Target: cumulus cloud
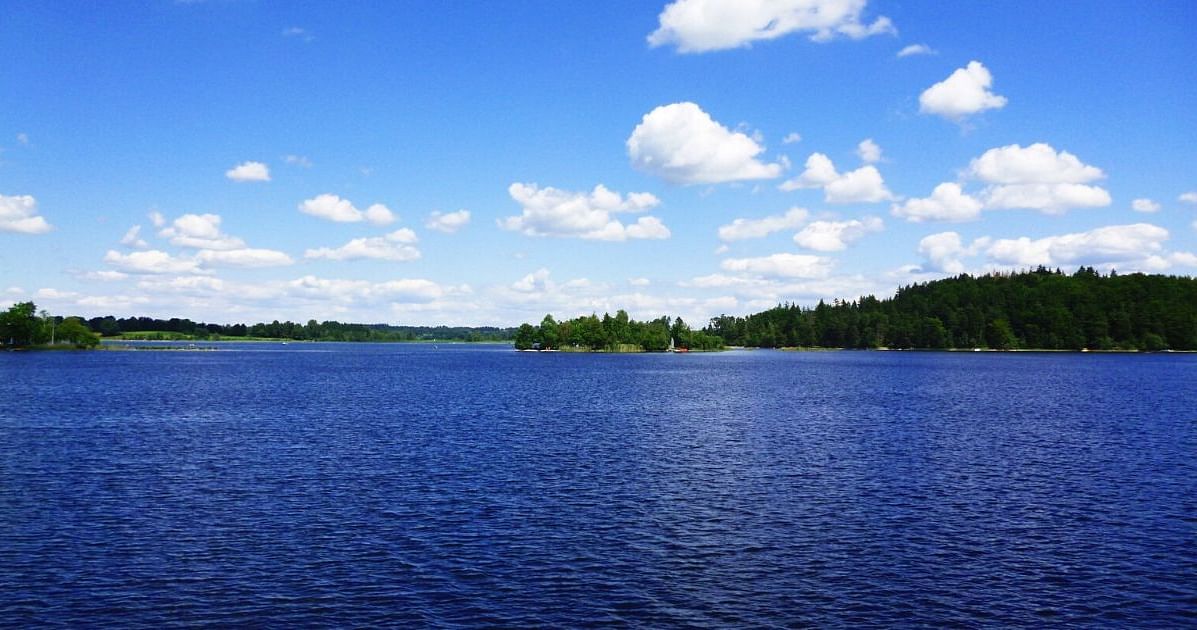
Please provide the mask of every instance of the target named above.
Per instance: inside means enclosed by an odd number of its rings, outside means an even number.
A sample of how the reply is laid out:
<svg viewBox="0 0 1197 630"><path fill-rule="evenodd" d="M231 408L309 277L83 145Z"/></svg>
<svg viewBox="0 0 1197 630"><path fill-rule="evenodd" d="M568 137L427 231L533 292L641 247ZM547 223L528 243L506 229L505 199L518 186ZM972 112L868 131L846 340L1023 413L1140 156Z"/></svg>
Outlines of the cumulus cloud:
<svg viewBox="0 0 1197 630"><path fill-rule="evenodd" d="M795 243L804 248L824 252L841 251L847 248L849 244L872 232L878 232L884 229L884 222L879 217L866 217L862 220L836 221L816 221L809 224L796 234L793 239Z"/></svg>
<svg viewBox="0 0 1197 630"><path fill-rule="evenodd" d="M28 195L8 196L0 194L0 231L14 232L28 234L41 234L51 231L54 227L38 214L37 203L34 197Z"/></svg>
<svg viewBox="0 0 1197 630"><path fill-rule="evenodd" d="M632 286L641 287L648 286L652 283L648 278L640 277L635 278L629 278L628 283Z"/></svg>
<svg viewBox="0 0 1197 630"><path fill-rule="evenodd" d="M934 221L944 221L957 222L973 220L979 217L983 206L981 202L963 192L959 184L948 182L939 184L928 198L913 198L892 206L891 213L895 216L903 218L911 222Z"/></svg>
<svg viewBox="0 0 1197 630"><path fill-rule="evenodd" d="M150 211L147 215L151 222L154 227L159 228L163 227L165 225L166 221L165 217L160 212L156 211Z"/></svg>
<svg viewBox="0 0 1197 630"><path fill-rule="evenodd" d="M724 241L734 241L760 238L779 231L800 227L808 219L809 211L799 207L793 207L782 215L772 215L757 219L736 218L732 223L718 227L718 237Z"/></svg>
<svg viewBox="0 0 1197 630"><path fill-rule="evenodd" d="M1104 265L1129 262L1152 266L1150 259L1163 251L1163 244L1170 236L1166 229L1151 224L1139 223L1128 225L1107 226L1084 232L1035 239L1025 238L995 240L985 251L992 261L1002 264L1021 266Z"/></svg>
<svg viewBox="0 0 1197 630"><path fill-rule="evenodd" d="M512 283L511 288L516 291L525 293L546 291L551 285L550 277L551 273L547 268L541 268L528 274L516 282Z"/></svg>
<svg viewBox="0 0 1197 630"><path fill-rule="evenodd" d="M1058 151L1044 143L1036 143L1029 146L1012 145L991 149L971 161L968 172L971 176L990 185L980 195L987 208L998 209L1024 208L1037 210L1049 214L1059 214L1071 208L1108 206L1112 201L1107 190L1087 184L1105 176L1101 169L1083 163L1074 155L1066 151Z"/></svg>
<svg viewBox="0 0 1197 630"><path fill-rule="evenodd" d="M696 53L728 49L746 46L755 41L771 40L793 33L809 33L812 41L823 42L841 36L853 39L861 39L874 35L896 32L891 21L885 17L879 17L870 23L863 22L861 17L868 0L677 0L665 7L659 17L659 27L647 37L651 46L673 45L680 53Z"/></svg>
<svg viewBox="0 0 1197 630"><path fill-rule="evenodd" d="M993 80L991 73L983 64L977 61L972 61L964 68L957 69L946 79L927 88L919 97L920 112L939 116L958 122L971 115L990 109L1000 109L1007 104L1007 98L995 94L990 90Z"/></svg>
<svg viewBox="0 0 1197 630"><path fill-rule="evenodd" d="M178 246L206 250L231 250L244 248L245 244L242 239L230 236L221 231L220 226L222 219L219 215L211 214L184 214L173 221L170 227L166 227L159 231L159 236L169 239L172 244Z"/></svg>
<svg viewBox="0 0 1197 630"><path fill-rule="evenodd" d="M124 280L130 276L122 272L109 270L99 270L97 271L88 271L80 273L79 277L86 280L109 282Z"/></svg>
<svg viewBox="0 0 1197 630"><path fill-rule="evenodd" d="M383 237L356 238L338 248L325 247L305 250L305 258L313 259L342 260L369 259L402 262L417 260L421 257L420 251L411 244L417 240L414 232L407 228L402 228Z"/></svg>
<svg viewBox="0 0 1197 630"><path fill-rule="evenodd" d="M882 148L874 142L870 137L858 143L857 154L864 163L873 163L881 161L882 157Z"/></svg>
<svg viewBox="0 0 1197 630"><path fill-rule="evenodd" d="M523 208L520 215L507 217L498 221L499 227L532 236L572 237L593 240L620 241L631 239L669 239L670 231L658 218L650 216L641 217L634 223L626 225L612 216L621 213L640 213L657 206L660 201L650 193L629 193L625 197L598 184L590 193L565 191L550 187L540 188L537 184L514 183L508 188L509 195Z"/></svg>
<svg viewBox="0 0 1197 630"><path fill-rule="evenodd" d="M829 157L821 153L812 153L805 162L805 170L797 177L782 183L779 188L785 191L808 188L823 188L826 202L837 204L860 203L875 203L894 199L893 194L888 190L880 173L874 165L867 165L846 173L838 173Z"/></svg>
<svg viewBox="0 0 1197 630"><path fill-rule="evenodd" d="M352 223L365 221L377 225L385 225L393 222L396 218L392 211L383 204L373 204L363 211L353 206L351 202L336 195L326 193L304 201L299 206L299 210L303 213L336 222Z"/></svg>
<svg viewBox="0 0 1197 630"><path fill-rule="evenodd" d="M748 258L730 258L722 261L721 268L727 271L746 273L767 277L784 278L820 278L829 275L833 261L825 257L799 254L779 253L767 256Z"/></svg>
<svg viewBox="0 0 1197 630"><path fill-rule="evenodd" d="M744 133L732 131L714 120L694 102L682 102L657 107L643 117L625 143L633 166L639 170L658 176L671 183L684 185L717 183L779 177L784 167L776 163L764 163L757 158L765 149L755 140Z"/></svg>
<svg viewBox="0 0 1197 630"><path fill-rule="evenodd" d="M961 259L967 256L974 256L991 241L987 238L976 239L969 247L964 245L959 234L955 232L950 231L930 235L921 239L918 245L918 253L928 261L928 265L931 269L951 274L965 273L965 265Z"/></svg>
<svg viewBox="0 0 1197 630"><path fill-rule="evenodd" d="M446 233L454 233L470 223L471 218L471 214L468 210L462 209L454 212L444 213L437 211L431 213L425 223L426 228Z"/></svg>
<svg viewBox="0 0 1197 630"><path fill-rule="evenodd" d="M1145 213L1153 213L1158 212L1161 208L1160 204L1150 199L1144 198L1141 198L1132 200L1132 209L1135 211Z"/></svg>
<svg viewBox="0 0 1197 630"><path fill-rule="evenodd" d="M238 182L261 182L270 181L269 169L267 165L261 162L253 161L246 161L228 170L225 174L228 179Z"/></svg>
<svg viewBox="0 0 1197 630"><path fill-rule="evenodd" d="M222 267L257 268L285 266L293 264L293 259L283 252L268 249L250 248L240 248L228 250L202 250L197 255L197 259L206 265Z"/></svg>
<svg viewBox="0 0 1197 630"><path fill-rule="evenodd" d="M104 257L104 262L124 272L136 274L171 274L206 273L201 268L198 260L190 258L180 258L158 250L137 251L126 254L113 250L109 250Z"/></svg>
<svg viewBox="0 0 1197 630"><path fill-rule="evenodd" d="M933 55L938 53L926 44L911 44L901 49L896 56L900 58L919 55Z"/></svg>
<svg viewBox="0 0 1197 630"><path fill-rule="evenodd" d="M1197 191L1191 191L1189 192L1183 193L1178 197L1178 201L1193 204L1197 204Z"/></svg>
<svg viewBox="0 0 1197 630"><path fill-rule="evenodd" d="M784 144L792 144L796 143L801 142L802 136L796 132L792 132L783 137L782 142Z"/></svg>

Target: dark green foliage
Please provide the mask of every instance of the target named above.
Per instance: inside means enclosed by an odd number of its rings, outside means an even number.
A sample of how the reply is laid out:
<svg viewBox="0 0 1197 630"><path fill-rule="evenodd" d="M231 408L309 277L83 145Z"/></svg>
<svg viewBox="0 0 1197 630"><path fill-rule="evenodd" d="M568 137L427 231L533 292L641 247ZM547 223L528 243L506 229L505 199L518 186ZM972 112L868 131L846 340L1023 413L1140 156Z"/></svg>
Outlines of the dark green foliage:
<svg viewBox="0 0 1197 630"><path fill-rule="evenodd" d="M515 348L520 349L573 349L597 351L625 351L631 348L637 348L649 352L662 352L667 350L672 342L675 347L690 350L715 350L723 347L722 339L702 331L694 331L679 318L675 320L665 316L645 323L631 320L625 311L619 310L614 317L607 313L601 318L594 314L558 323L551 315L547 315L539 326L522 324L515 334Z"/></svg>
<svg viewBox="0 0 1197 630"><path fill-rule="evenodd" d="M99 336L93 332L77 317L63 318L49 315L43 311L39 316L36 306L33 302L22 302L14 305L6 311L0 314L0 347L21 348L39 344L70 345L82 348L99 345Z"/></svg>
<svg viewBox="0 0 1197 630"><path fill-rule="evenodd" d="M814 309L785 304L747 317L723 316L713 318L704 332L721 337L726 344L761 347L813 346L843 348L981 348L1004 349L1197 350L1197 278L1139 274L1103 276L1084 266L1071 276L1041 267L1031 272L958 277L904 287L886 301L869 296L854 302L819 303Z"/></svg>

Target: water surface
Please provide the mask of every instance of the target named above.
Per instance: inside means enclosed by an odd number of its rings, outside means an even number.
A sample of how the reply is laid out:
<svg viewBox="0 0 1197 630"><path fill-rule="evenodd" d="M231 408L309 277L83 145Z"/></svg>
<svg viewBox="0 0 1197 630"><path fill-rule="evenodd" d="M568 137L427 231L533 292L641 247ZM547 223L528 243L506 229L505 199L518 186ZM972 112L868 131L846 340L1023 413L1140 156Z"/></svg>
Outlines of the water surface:
<svg viewBox="0 0 1197 630"><path fill-rule="evenodd" d="M975 625L1176 626L1197 624L1197 356L749 351L690 355L590 355L517 353L503 346L323 344L221 344L212 352L0 353L0 625L157 626L214 624L574 626L601 623L659 626L742 626Z"/></svg>

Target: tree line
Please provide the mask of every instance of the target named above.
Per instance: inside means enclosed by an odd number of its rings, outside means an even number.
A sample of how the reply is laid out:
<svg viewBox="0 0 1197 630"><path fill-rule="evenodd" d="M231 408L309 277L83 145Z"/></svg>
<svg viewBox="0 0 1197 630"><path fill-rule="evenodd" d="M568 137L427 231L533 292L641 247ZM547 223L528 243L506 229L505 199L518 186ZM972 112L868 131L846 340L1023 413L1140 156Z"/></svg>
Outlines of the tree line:
<svg viewBox="0 0 1197 630"><path fill-rule="evenodd" d="M950 348L1097 350L1197 350L1197 278L1137 274L1100 274L1091 267L1082 267L1070 275L1040 267L1033 271L975 276L965 275L903 287L891 298L880 300L870 295L855 301L821 302L811 309L788 303L745 317L725 315L713 318L704 330L731 345L758 347L899 348L945 349Z"/></svg>
<svg viewBox="0 0 1197 630"><path fill-rule="evenodd" d="M163 333L201 340L223 338L262 338L304 341L381 342L418 341L510 341L515 333L513 328L485 327L413 326L402 326L383 324L359 324L311 320L304 324L289 321L251 324L211 324L178 318L162 319L143 317L118 318L107 316L88 319L88 325L105 337L127 336L131 333Z"/></svg>
<svg viewBox="0 0 1197 630"><path fill-rule="evenodd" d="M94 347L100 343L99 336L94 333L77 317L67 317L53 316L45 311L39 311L34 302L23 302L12 305L7 311L0 313L0 347L19 348L41 345L65 345L77 347Z"/></svg>
<svg viewBox="0 0 1197 630"><path fill-rule="evenodd" d="M716 336L700 330L693 330L680 317L675 319L667 316L644 322L632 320L624 310L620 310L613 316L605 312L601 319L595 314L558 322L552 315L546 315L539 325L523 324L514 333L514 344L517 350L538 349L542 350L567 349L602 352L662 352L672 347L690 350L715 350L723 347L723 340Z"/></svg>

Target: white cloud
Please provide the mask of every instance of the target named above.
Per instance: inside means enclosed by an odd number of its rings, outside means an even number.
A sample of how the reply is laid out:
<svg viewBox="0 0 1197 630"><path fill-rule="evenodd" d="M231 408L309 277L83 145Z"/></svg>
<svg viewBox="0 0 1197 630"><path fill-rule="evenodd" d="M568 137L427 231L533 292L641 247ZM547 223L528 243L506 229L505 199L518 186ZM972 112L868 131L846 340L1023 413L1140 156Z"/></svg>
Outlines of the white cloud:
<svg viewBox="0 0 1197 630"><path fill-rule="evenodd" d="M1197 191L1191 191L1189 192L1183 193L1178 197L1178 201L1193 204L1197 204Z"/></svg>
<svg viewBox="0 0 1197 630"><path fill-rule="evenodd" d="M911 44L901 49L896 56L901 58L918 55L933 55L937 52L925 44Z"/></svg>
<svg viewBox="0 0 1197 630"><path fill-rule="evenodd" d="M867 165L853 171L841 174L837 172L830 158L821 153L813 153L807 159L804 172L797 177L782 183L779 187L783 192L806 188L824 188L825 202L838 204L859 203L873 203L895 199L893 195L886 187L879 171L872 165Z"/></svg>
<svg viewBox="0 0 1197 630"><path fill-rule="evenodd" d="M27 133L21 132L16 135L17 142L23 146L28 146L30 141L29 137Z"/></svg>
<svg viewBox="0 0 1197 630"><path fill-rule="evenodd" d="M0 194L0 231L14 232L28 234L42 234L50 231L54 228L42 217L38 215L37 203L34 197L28 195L8 196Z"/></svg>
<svg viewBox="0 0 1197 630"><path fill-rule="evenodd" d="M1086 183L1105 177L1101 169L1084 164L1074 155L1066 151L1057 151L1046 143L1036 143L1025 147L1014 144L988 150L981 156L972 160L969 166L969 173L981 181L994 184L1029 184Z"/></svg>
<svg viewBox="0 0 1197 630"><path fill-rule="evenodd" d="M792 144L797 143L802 141L802 137L799 133L795 132L791 132L782 138L782 144Z"/></svg>
<svg viewBox="0 0 1197 630"><path fill-rule="evenodd" d="M367 221L376 225L385 225L393 222L396 217L384 204L373 204L363 211L353 206L351 202L336 195L326 193L304 201L299 206L299 210L303 213L336 222L349 223Z"/></svg>
<svg viewBox="0 0 1197 630"><path fill-rule="evenodd" d="M1112 202L1107 190L1087 184L1105 176L1101 169L1083 163L1074 155L1065 151L1058 151L1043 142L1024 147L1012 145L991 149L971 161L968 171L970 175L990 185L981 195L986 207L996 209L1025 208L1053 214L1080 207L1104 207Z"/></svg>
<svg viewBox="0 0 1197 630"><path fill-rule="evenodd" d="M246 161L228 170L225 174L228 179L238 182L261 182L270 181L270 176L268 166L262 162L252 161Z"/></svg>
<svg viewBox="0 0 1197 630"><path fill-rule="evenodd" d="M718 227L718 237L724 241L734 241L761 238L778 231L800 227L807 219L809 215L808 211L799 207L793 207L784 214L767 216L759 219L753 219L737 218L731 223Z"/></svg>
<svg viewBox="0 0 1197 630"><path fill-rule="evenodd" d="M546 291L551 285L550 276L551 272L547 268L542 268L525 276L511 285L512 290L524 293L537 292Z"/></svg>
<svg viewBox="0 0 1197 630"><path fill-rule="evenodd" d="M628 282L631 286L640 287L649 286L651 283L649 279L642 277L636 278L629 278Z"/></svg>
<svg viewBox="0 0 1197 630"><path fill-rule="evenodd" d="M160 212L156 211L150 211L147 215L151 222L154 227L160 228L164 226L166 222L165 218Z"/></svg>
<svg viewBox="0 0 1197 630"><path fill-rule="evenodd" d="M176 246L207 250L232 250L245 248L245 244L242 239L230 236L221 232L220 227L222 219L219 215L209 214L184 214L172 222L171 226L159 231L159 236L169 239Z"/></svg>
<svg viewBox="0 0 1197 630"><path fill-rule="evenodd" d="M927 259L931 269L951 274L965 273L965 266L961 258L968 256L974 256L983 248L989 244L990 239L986 238L977 239L969 247L964 245L959 234L955 232L949 231L926 236L918 243L918 253Z"/></svg>
<svg viewBox="0 0 1197 630"><path fill-rule="evenodd" d="M874 166L868 165L841 175L834 181L830 182L824 187L825 201L829 203L841 204L856 203L872 203L893 200L894 196L885 186L882 176Z"/></svg>
<svg viewBox="0 0 1197 630"><path fill-rule="evenodd" d="M1108 206L1111 202L1110 194L1100 187L1077 184L1026 184L1024 185L1006 185L989 187L982 195L986 207L994 209L1031 209L1038 210L1046 214L1060 214L1071 208L1094 207Z"/></svg>
<svg viewBox="0 0 1197 630"><path fill-rule="evenodd" d="M643 117L625 143L634 168L660 177L671 183L684 185L703 184L774 178L781 174L783 166L777 163L769 164L759 161L758 156L765 150L757 141L743 133L731 131L714 120L694 102L681 102L657 107Z"/></svg>
<svg viewBox="0 0 1197 630"><path fill-rule="evenodd" d="M883 221L877 217L866 217L862 220L836 221L818 221L812 222L795 235L793 239L796 244L805 248L823 252L842 251L851 243L861 238L868 233L881 231L885 228Z"/></svg>
<svg viewBox="0 0 1197 630"><path fill-rule="evenodd" d="M165 274L204 273L197 260L189 258L180 258L174 257L167 253L157 250L138 251L124 254L114 250L109 250L104 257L104 262L122 271L137 274Z"/></svg>
<svg viewBox="0 0 1197 630"><path fill-rule="evenodd" d="M291 265L294 261L290 256L282 252L268 249L245 248L226 250L204 250L197 253L197 258L206 265L227 267L256 268L284 266Z"/></svg>
<svg viewBox="0 0 1197 630"><path fill-rule="evenodd" d="M956 222L973 220L979 217L982 209L982 202L964 193L957 183L945 182L935 187L930 197L909 199L901 204L894 204L891 209L892 214L912 222L933 221L949 221Z"/></svg>
<svg viewBox="0 0 1197 630"><path fill-rule="evenodd" d="M130 228L120 240L120 244L133 248L144 249L148 247L147 242L139 237L141 225L135 225Z"/></svg>
<svg viewBox="0 0 1197 630"><path fill-rule="evenodd" d="M1168 261L1176 266L1197 268L1197 255L1190 252L1173 252L1168 257Z"/></svg>
<svg viewBox="0 0 1197 630"><path fill-rule="evenodd" d="M499 227L532 236L572 237L594 240L621 241L629 239L661 239L670 237L670 232L658 218L650 216L640 217L636 223L625 225L611 215L621 213L637 213L646 211L658 205L660 200L648 193L630 193L625 197L598 184L590 193L570 192L549 187L541 188L537 184L512 183L508 190L510 196L523 207L520 215L507 217L498 221Z"/></svg>
<svg viewBox="0 0 1197 630"><path fill-rule="evenodd" d="M1158 212L1161 208L1160 204L1150 199L1144 198L1141 198L1132 200L1132 209L1135 211L1145 213L1153 213Z"/></svg>
<svg viewBox="0 0 1197 630"><path fill-rule="evenodd" d="M436 211L431 213L425 223L426 228L446 233L454 233L470 223L471 217L470 211L462 209L454 212L443 213Z"/></svg>
<svg viewBox="0 0 1197 630"><path fill-rule="evenodd" d="M117 271L105 270L100 270L96 271L89 271L78 274L82 279L89 280L107 282L111 282L123 280L129 277L127 274Z"/></svg>
<svg viewBox="0 0 1197 630"><path fill-rule="evenodd" d="M824 154L815 152L811 154L805 162L805 170L798 176L783 183L779 186L782 190L789 191L807 188L820 188L834 181L839 176L830 158Z"/></svg>
<svg viewBox="0 0 1197 630"><path fill-rule="evenodd" d="M767 256L751 258L730 258L722 261L721 268L727 271L747 273L768 277L785 278L820 278L829 275L832 262L826 257L798 254L779 253Z"/></svg>
<svg viewBox="0 0 1197 630"><path fill-rule="evenodd" d="M857 154L864 163L873 163L881 161L882 157L882 148L874 142L870 137L858 143Z"/></svg>
<svg viewBox="0 0 1197 630"><path fill-rule="evenodd" d="M304 168L311 168L313 165L312 161L306 156L291 154L289 154L283 157L285 163Z"/></svg>
<svg viewBox="0 0 1197 630"><path fill-rule="evenodd" d="M868 0L677 0L665 7L659 17L659 28L648 36L650 46L674 45L680 53L695 53L728 49L746 46L755 41L771 40L796 32L810 33L812 41L823 42L842 36L857 40L873 35L896 32L891 22L887 17L879 17L870 24L863 23L860 17Z"/></svg>
<svg viewBox="0 0 1197 630"><path fill-rule="evenodd" d="M720 256L730 251L730 247L726 244L721 244L713 252L716 256Z"/></svg>
<svg viewBox="0 0 1197 630"><path fill-rule="evenodd" d="M417 248L409 244L408 238L414 239L414 233L405 228L383 237L356 238L338 248L325 247L305 250L305 258L314 259L342 260L370 259L403 262L419 259L422 255Z"/></svg>
<svg viewBox="0 0 1197 630"><path fill-rule="evenodd" d="M413 244L418 242L418 237L414 231L409 228L401 228L387 234L384 238L390 242L406 244Z"/></svg>
<svg viewBox="0 0 1197 630"><path fill-rule="evenodd" d="M969 116L990 109L1000 109L1006 105L1007 99L990 91L993 81L991 73L979 61L972 61L964 68L957 69L946 79L929 87L919 96L920 112L937 115L955 121L960 121Z"/></svg>
<svg viewBox="0 0 1197 630"><path fill-rule="evenodd" d="M1107 226L1084 232L1047 237L1033 240L1027 237L995 240L986 252L992 261L1003 264L1022 266L1098 265L1129 262L1143 265L1149 258L1162 252L1163 244L1169 237L1168 230L1154 225L1141 223L1128 225Z"/></svg>

